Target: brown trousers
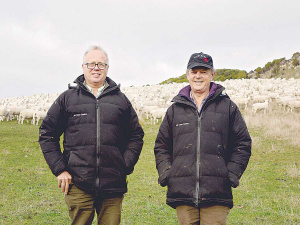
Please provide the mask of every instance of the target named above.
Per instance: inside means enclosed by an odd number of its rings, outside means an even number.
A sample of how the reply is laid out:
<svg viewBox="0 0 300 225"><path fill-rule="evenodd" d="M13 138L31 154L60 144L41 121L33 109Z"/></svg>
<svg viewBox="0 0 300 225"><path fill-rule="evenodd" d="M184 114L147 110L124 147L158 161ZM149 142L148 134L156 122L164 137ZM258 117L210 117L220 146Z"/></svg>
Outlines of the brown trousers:
<svg viewBox="0 0 300 225"><path fill-rule="evenodd" d="M69 190L69 194L65 195L65 200L69 210L69 215L72 220L72 225L87 225L92 224L94 218L95 210L97 214L98 224L105 225L119 225L121 218L121 209L123 197L107 199L103 199L94 196L83 191L78 188L72 183Z"/></svg>
<svg viewBox="0 0 300 225"><path fill-rule="evenodd" d="M227 214L228 216L230 209L230 208L226 206L217 205L204 207L200 207L200 209L199 209L195 207L184 205L176 207L177 212L177 216L179 225L226 225Z"/></svg>

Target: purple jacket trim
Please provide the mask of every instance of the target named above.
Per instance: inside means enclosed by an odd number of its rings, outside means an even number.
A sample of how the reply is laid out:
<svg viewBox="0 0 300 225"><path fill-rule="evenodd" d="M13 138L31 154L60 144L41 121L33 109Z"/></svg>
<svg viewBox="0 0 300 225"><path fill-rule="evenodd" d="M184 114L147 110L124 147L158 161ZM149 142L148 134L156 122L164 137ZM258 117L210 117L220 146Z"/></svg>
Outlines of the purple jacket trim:
<svg viewBox="0 0 300 225"><path fill-rule="evenodd" d="M193 102L191 98L190 97L190 93L191 89L190 85L189 85L185 87L180 90L179 95L182 96L186 97L189 100ZM217 88L217 84L213 82L210 83L210 87L209 96L208 95L207 99L211 97L216 92Z"/></svg>

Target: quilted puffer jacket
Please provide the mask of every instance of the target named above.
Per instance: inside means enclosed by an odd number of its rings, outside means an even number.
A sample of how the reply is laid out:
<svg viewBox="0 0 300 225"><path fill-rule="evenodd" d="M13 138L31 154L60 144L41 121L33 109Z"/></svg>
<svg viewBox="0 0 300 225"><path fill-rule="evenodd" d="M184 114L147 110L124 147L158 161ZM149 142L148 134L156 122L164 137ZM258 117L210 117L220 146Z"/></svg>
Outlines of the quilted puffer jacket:
<svg viewBox="0 0 300 225"><path fill-rule="evenodd" d="M251 139L244 120L238 108L223 91L223 87L212 82L209 96L205 102L200 112L198 111L196 106L190 98L190 86L183 88L173 100L174 103L169 107L159 130L155 144L154 152L156 159L156 164L159 175L159 183L163 186L168 185L167 198L167 204L174 208L180 205L189 205L197 207L207 204L219 204L233 207L233 200L231 187L235 187L239 184L239 180L247 166L251 153Z"/></svg>
<svg viewBox="0 0 300 225"><path fill-rule="evenodd" d="M67 90L58 97L49 110L39 129L39 142L45 158L53 174L57 176L64 171L68 171L72 176L72 182L81 189L96 195L102 195L106 197L124 194L127 190L126 176L132 172L140 154L143 144L143 139L144 133L138 121L138 118L130 102L115 83L109 77L105 78L109 85L101 94L98 98L88 91L84 85L84 76L82 75L75 80L77 87ZM63 147L63 153L62 153L59 142L61 134L64 134Z"/></svg>

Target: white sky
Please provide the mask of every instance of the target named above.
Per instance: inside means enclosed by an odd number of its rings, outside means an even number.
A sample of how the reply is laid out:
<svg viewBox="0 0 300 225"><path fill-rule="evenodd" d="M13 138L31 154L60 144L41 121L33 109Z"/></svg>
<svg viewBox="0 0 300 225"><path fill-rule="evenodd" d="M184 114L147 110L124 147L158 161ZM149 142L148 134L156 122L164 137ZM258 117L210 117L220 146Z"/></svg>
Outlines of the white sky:
<svg viewBox="0 0 300 225"><path fill-rule="evenodd" d="M149 1L133 0L96 0L90 1L50 0L34 0L20 1L10 0L0 4L0 46L1 50L0 67L1 71L0 98L22 96L29 96L34 94L62 92L67 89L68 83L72 83L78 75L82 74L81 66L83 53L91 45L100 45L107 51L110 61L108 76L123 86L156 84L171 77L177 77L185 73L186 66L190 55L196 52L203 52L209 54L213 57L215 68L239 69L249 71L264 66L267 62L284 57L289 60L295 52L300 52L300 0L294 0L279 1L273 0L254 0L250 1L232 0L153 0Z"/></svg>

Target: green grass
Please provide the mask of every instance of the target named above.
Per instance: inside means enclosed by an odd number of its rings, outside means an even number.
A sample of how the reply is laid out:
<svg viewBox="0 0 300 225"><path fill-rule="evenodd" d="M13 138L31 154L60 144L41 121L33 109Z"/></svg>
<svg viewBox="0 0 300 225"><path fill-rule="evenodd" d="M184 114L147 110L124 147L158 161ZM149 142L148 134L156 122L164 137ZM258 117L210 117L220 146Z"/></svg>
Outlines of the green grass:
<svg viewBox="0 0 300 225"><path fill-rule="evenodd" d="M0 225L5 224L70 224L67 208L64 200L64 196L58 188L56 179L50 171L44 159L38 143L38 127L27 124L18 125L16 121L0 123ZM243 224L300 224L300 178L298 174L300 163L300 147L291 145L286 141L273 138L265 134L264 129L256 128L251 128L250 133L253 139L253 153L246 171L241 180L241 185L233 191L235 205L228 217L228 224L234 225ZM149 124L146 120L144 127L145 134L143 151L132 175L128 176L128 186L129 190L124 199L122 211L122 224L177 224L176 211L165 204L166 190L157 184L157 176L153 151L154 143L159 126Z"/></svg>

